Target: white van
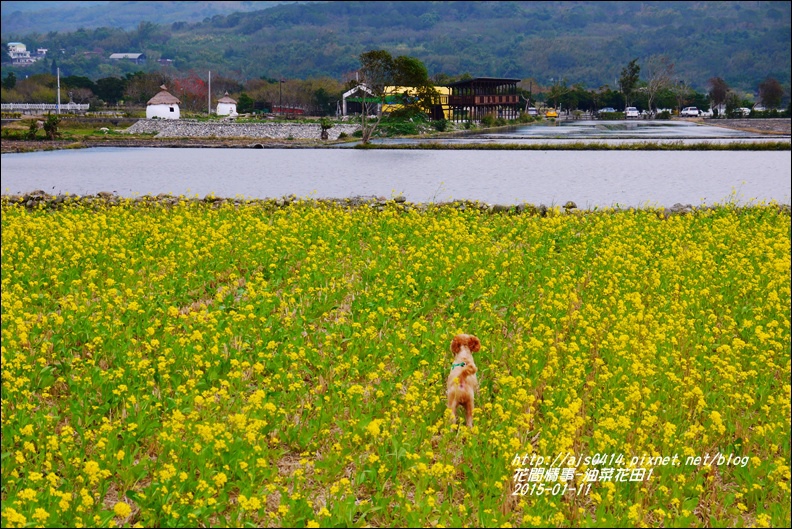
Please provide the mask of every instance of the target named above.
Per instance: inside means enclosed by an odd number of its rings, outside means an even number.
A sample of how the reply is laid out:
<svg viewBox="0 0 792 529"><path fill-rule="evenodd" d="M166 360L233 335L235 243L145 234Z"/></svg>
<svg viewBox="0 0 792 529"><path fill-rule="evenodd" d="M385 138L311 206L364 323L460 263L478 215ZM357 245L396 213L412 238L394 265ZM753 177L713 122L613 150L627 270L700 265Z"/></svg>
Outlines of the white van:
<svg viewBox="0 0 792 529"><path fill-rule="evenodd" d="M695 107L685 107L680 113L681 118L682 117L699 117L699 110Z"/></svg>

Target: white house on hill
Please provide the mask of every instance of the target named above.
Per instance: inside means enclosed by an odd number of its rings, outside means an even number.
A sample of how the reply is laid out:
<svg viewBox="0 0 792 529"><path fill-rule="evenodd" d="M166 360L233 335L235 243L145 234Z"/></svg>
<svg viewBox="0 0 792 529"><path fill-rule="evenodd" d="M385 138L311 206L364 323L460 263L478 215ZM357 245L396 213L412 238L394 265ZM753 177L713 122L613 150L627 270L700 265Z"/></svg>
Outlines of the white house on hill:
<svg viewBox="0 0 792 529"><path fill-rule="evenodd" d="M32 64L45 57L48 50L44 48L38 48L36 54L32 55L30 51L27 50L26 45L20 42L9 42L7 45L7 51L9 56L12 60L12 64L16 66L26 66Z"/></svg>
<svg viewBox="0 0 792 529"><path fill-rule="evenodd" d="M180 100L168 92L165 86L161 85L161 91L148 101L147 105L146 116L147 119L157 118L164 119L180 119L180 107L179 109Z"/></svg>
<svg viewBox="0 0 792 529"><path fill-rule="evenodd" d="M128 60L132 61L137 64L141 64L145 62L146 58L145 54L141 53L112 53L109 58L111 60Z"/></svg>
<svg viewBox="0 0 792 529"><path fill-rule="evenodd" d="M217 116L224 115L234 117L238 115L236 107L237 102L233 99L228 96L228 92L225 92L225 96L218 100L216 112Z"/></svg>

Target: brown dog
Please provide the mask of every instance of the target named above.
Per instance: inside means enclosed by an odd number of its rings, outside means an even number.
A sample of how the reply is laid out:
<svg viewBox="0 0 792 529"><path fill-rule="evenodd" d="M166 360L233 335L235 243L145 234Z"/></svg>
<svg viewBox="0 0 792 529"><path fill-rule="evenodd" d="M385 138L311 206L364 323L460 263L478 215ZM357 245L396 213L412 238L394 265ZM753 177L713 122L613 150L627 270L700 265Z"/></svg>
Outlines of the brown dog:
<svg viewBox="0 0 792 529"><path fill-rule="evenodd" d="M465 334L459 334L454 337L451 344L451 351L455 356L447 382L447 405L455 415L458 406L465 406L467 426L472 428L472 421L474 405L474 394L478 389L479 385L476 375L477 369L472 354L480 350L480 341L476 336Z"/></svg>

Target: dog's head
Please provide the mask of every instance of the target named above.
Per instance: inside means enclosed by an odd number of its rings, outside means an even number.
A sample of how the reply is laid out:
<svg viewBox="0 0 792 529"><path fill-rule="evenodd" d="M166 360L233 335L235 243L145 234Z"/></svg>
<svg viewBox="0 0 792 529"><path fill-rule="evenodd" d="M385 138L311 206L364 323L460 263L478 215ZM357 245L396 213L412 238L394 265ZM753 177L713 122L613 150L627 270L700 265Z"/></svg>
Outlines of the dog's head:
<svg viewBox="0 0 792 529"><path fill-rule="evenodd" d="M481 346L479 339L476 336L467 334L459 334L453 337L451 344L451 350L454 355L458 354L462 347L467 347L471 353L479 351Z"/></svg>

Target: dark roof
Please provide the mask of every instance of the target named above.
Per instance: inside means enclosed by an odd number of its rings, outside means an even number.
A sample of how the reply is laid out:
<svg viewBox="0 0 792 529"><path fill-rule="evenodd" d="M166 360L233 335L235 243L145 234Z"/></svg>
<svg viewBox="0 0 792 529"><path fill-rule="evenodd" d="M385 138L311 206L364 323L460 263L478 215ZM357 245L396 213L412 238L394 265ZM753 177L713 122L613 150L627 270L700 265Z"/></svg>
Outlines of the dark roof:
<svg viewBox="0 0 792 529"><path fill-rule="evenodd" d="M504 78L488 77L477 77L470 79L464 80L444 85L448 87L462 86L482 83L491 84L503 84L516 83L521 82L521 79Z"/></svg>

